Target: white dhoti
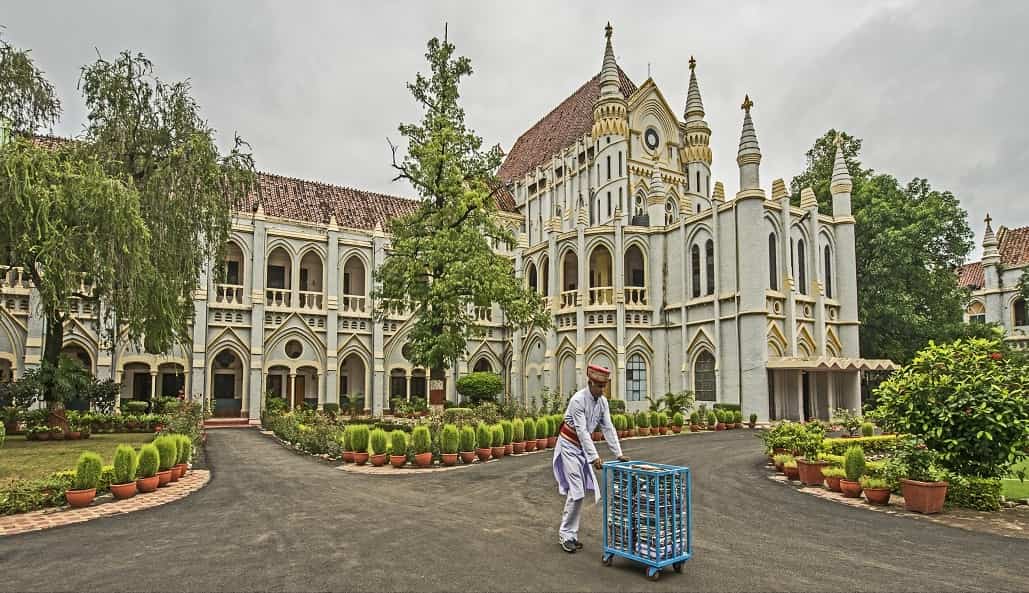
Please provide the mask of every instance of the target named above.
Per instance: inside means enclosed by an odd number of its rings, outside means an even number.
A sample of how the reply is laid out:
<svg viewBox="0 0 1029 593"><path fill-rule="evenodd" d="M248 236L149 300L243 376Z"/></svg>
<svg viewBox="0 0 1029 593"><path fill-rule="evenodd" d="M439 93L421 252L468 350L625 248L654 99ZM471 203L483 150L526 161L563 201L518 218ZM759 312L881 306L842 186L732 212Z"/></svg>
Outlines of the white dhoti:
<svg viewBox="0 0 1029 593"><path fill-rule="evenodd" d="M581 507L586 491L593 490L595 502L599 501L600 495L592 465L588 462L583 450L563 437L559 437L554 451L553 470L558 486L559 493L566 496L566 501L559 530L560 541L577 540Z"/></svg>

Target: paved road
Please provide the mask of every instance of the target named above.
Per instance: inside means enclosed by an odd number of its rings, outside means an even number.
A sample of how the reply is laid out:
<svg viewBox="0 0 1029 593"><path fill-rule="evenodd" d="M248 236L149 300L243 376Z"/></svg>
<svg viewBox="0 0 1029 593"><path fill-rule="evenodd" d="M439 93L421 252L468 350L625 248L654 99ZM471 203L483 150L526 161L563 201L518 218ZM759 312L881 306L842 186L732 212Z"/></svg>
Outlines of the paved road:
<svg viewBox="0 0 1029 593"><path fill-rule="evenodd" d="M691 465L695 474L696 552L682 574L668 573L657 584L647 581L638 565L617 559L611 569L600 566L598 508L588 504L583 516L585 551L570 556L557 549L555 530L562 503L554 487L547 456L534 455L436 475L364 476L341 472L324 463L292 453L252 430L210 431L207 457L214 474L208 487L182 501L133 514L0 540L0 590L116 591L121 590L455 590L459 591L498 590L819 590L1028 590L1029 543L855 509L805 495L766 480L758 442L747 430L628 442L626 452L634 458Z"/></svg>

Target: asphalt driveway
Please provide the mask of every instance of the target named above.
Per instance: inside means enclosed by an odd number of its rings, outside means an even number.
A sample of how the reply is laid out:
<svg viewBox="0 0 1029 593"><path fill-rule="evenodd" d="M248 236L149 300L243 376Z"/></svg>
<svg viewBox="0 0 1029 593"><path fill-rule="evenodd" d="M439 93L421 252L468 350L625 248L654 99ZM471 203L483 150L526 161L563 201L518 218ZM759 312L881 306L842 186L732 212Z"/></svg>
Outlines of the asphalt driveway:
<svg viewBox="0 0 1029 593"><path fill-rule="evenodd" d="M0 539L0 591L241 590L437 590L460 591L499 590L664 590L865 591L1028 590L1029 542L850 508L799 493L766 480L759 442L748 430L631 441L624 447L631 458L690 465L695 475L695 556L681 574L667 573L657 582L646 581L640 566L617 558L611 569L600 566L600 508L586 504L580 537L587 549L571 556L559 551L555 536L563 499L557 494L546 455L533 455L466 469L429 475L373 476L350 474L287 450L252 429L210 431L207 456L214 477L205 489L179 502L146 511L56 529Z"/></svg>

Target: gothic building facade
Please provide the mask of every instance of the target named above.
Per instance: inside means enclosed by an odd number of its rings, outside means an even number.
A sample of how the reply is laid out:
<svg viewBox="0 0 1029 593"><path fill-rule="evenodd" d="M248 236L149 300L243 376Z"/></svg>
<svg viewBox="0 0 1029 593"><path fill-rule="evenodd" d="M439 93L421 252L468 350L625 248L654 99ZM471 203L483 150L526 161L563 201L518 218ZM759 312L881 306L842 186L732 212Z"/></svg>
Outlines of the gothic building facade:
<svg viewBox="0 0 1029 593"><path fill-rule="evenodd" d="M959 284L971 291L971 298L965 310L965 321L971 323L995 323L1004 329L1006 340L1016 349L1029 349L1029 310L1019 288L1019 282L1029 269L1029 227L1009 228L1001 225L996 233L992 230L992 219L987 215L983 244L983 257L981 261L966 264L959 269Z"/></svg>
<svg viewBox="0 0 1029 593"><path fill-rule="evenodd" d="M636 410L668 391L693 390L700 401L733 403L762 419L828 417L831 408L860 406L860 372L891 367L891 362L860 359L850 175L838 148L832 181L833 215L819 214L813 191L805 189L794 207L781 178L763 188L760 175L761 155L749 97L744 99L737 193L727 196L723 182L711 180L710 134L693 59L689 64L689 88L681 120L652 79L637 85L616 65L609 26L601 71L516 140L497 175L506 189L497 197L498 214L518 236L517 245L496 247L514 261L516 274L541 295L555 322L549 331L513 332L497 307L474 311L485 332L452 372L452 379L476 369L501 373L511 396L528 401L548 389L565 395L582 386L586 365L596 363L612 368L611 395ZM211 398L217 414L257 420L267 397L284 397L294 405L360 401L377 414L395 398L428 397L427 374L404 357L409 316L398 310L379 323L371 317L373 272L389 254L388 221L417 207L413 200L261 173L260 190L236 214L222 274L215 278L209 265L196 291L191 343L160 356L148 355L127 341L106 345L91 306L73 302L73 319L67 323L65 350L97 375L121 381L124 397L143 399L184 391L194 398ZM17 267L0 270L0 376L16 377L40 361L42 328L31 285ZM450 379L445 397L459 400Z"/></svg>

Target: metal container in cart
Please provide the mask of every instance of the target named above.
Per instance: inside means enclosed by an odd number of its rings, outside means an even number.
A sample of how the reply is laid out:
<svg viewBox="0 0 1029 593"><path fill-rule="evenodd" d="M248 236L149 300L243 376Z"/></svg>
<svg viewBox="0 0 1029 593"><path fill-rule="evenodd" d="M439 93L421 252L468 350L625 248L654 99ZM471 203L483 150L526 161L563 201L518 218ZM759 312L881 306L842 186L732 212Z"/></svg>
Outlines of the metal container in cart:
<svg viewBox="0 0 1029 593"><path fill-rule="evenodd" d="M607 462L603 467L602 487L603 495L603 564L610 567L614 556L621 556L648 566L647 577L656 581L662 569L670 565L677 572L681 572L684 562L693 555L692 534L691 474L689 468L641 461Z"/></svg>

